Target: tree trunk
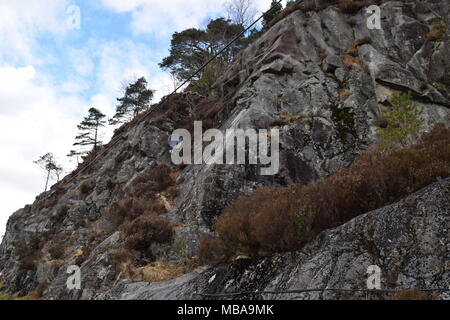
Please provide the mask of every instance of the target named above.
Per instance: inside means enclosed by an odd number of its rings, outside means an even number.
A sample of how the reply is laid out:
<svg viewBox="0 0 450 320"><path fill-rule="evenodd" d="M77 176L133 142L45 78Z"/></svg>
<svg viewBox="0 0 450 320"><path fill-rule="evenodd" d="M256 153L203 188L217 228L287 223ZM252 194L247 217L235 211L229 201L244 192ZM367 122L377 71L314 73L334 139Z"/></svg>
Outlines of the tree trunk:
<svg viewBox="0 0 450 320"><path fill-rule="evenodd" d="M97 120L97 124L95 130L95 135L94 146L94 150L98 149L97 148L98 131L99 123Z"/></svg>
<svg viewBox="0 0 450 320"><path fill-rule="evenodd" d="M48 184L50 176L51 170L48 170L47 179L46 177L45 191L43 192L46 192L48 187Z"/></svg>

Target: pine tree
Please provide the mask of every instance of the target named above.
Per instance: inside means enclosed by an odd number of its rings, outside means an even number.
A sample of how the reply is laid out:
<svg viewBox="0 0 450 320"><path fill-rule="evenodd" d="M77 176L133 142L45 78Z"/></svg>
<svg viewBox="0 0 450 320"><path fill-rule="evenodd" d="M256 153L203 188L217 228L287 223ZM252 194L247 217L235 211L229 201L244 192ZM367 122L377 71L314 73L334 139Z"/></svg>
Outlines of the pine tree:
<svg viewBox="0 0 450 320"><path fill-rule="evenodd" d="M223 68L230 64L239 51L243 48L246 43L244 43L245 36L231 43L231 41L244 31L244 27L240 24L236 24L224 18L219 18L210 21L206 27L202 29L190 28L180 32L175 32L172 36L170 52L169 56L165 57L159 65L162 69L170 72L174 78L181 82L183 82L189 79L192 81L203 80L200 82L215 82L218 77L210 77L213 75L222 74L226 70ZM204 64L217 55L214 65L211 63L203 71L198 72ZM230 44L224 51L223 49L229 44ZM202 79L203 75L207 79Z"/></svg>
<svg viewBox="0 0 450 320"><path fill-rule="evenodd" d="M109 120L110 125L114 125L125 122L131 120L142 112L148 109L150 102L152 99L155 92L147 87L148 84L147 81L144 77L140 77L136 82L129 84L125 90L124 97L116 99L119 103L116 108L116 113L113 118Z"/></svg>
<svg viewBox="0 0 450 320"><path fill-rule="evenodd" d="M105 126L106 121L104 119L106 116L97 109L92 107L89 111L89 115L77 126L80 131L80 135L76 136L74 146L87 147L92 146L92 150L95 150L100 147L102 143L99 132L100 128ZM78 156L82 156L88 154L90 150L77 151L73 150L68 156L73 157Z"/></svg>
<svg viewBox="0 0 450 320"><path fill-rule="evenodd" d="M280 12L282 11L283 7L281 3L277 3L280 1L276 0L272 0L270 7L272 9L267 11L265 14L263 21L263 27L266 28L267 28L269 24L273 19L277 17Z"/></svg>
<svg viewBox="0 0 450 320"><path fill-rule="evenodd" d="M63 171L63 168L59 165L56 162L54 155L51 153L46 153L45 155L41 156L38 160L34 161L33 162L38 165L41 169L45 170L47 174L45 186L45 192L47 191L48 185L49 180L53 177L57 179L58 182L60 177L60 176Z"/></svg>
<svg viewBox="0 0 450 320"><path fill-rule="evenodd" d="M405 146L415 138L419 134L420 130L425 123L423 116L423 109L419 107L413 102L411 93L400 93L396 92L391 97L389 101L392 107L388 109L382 109L379 119L387 123L387 127L378 129L378 135L381 139L380 144L385 147L398 145Z"/></svg>

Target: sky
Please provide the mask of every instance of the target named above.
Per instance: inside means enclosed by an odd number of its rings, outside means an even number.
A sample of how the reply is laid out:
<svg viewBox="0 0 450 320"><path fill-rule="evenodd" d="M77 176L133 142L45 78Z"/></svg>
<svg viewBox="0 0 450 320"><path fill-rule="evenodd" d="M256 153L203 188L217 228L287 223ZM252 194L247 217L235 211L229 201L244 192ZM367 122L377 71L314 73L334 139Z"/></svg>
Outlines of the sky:
<svg viewBox="0 0 450 320"><path fill-rule="evenodd" d="M77 131L76 126L87 113L90 107L97 107L110 118L114 114L116 98L123 94L123 85L142 76L146 77L151 88L156 90L154 102L170 92L174 87L169 74L159 69L158 64L168 54L171 36L174 32L193 27L204 27L210 19L226 15L224 8L226 0L0 0L0 219L0 238L4 233L7 219L13 212L33 202L36 196L44 190L46 174L32 162L47 152L52 152L65 169L66 174L76 166L65 157L72 148ZM271 0L253 0L259 14L270 7ZM105 143L110 138L112 129L108 128L104 133Z"/></svg>

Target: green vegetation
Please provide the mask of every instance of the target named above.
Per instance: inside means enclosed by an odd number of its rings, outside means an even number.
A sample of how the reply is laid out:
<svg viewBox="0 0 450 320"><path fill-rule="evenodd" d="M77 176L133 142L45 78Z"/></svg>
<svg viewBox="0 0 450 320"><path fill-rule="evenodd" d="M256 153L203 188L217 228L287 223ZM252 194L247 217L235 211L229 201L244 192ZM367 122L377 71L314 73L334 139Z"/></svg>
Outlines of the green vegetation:
<svg viewBox="0 0 450 320"><path fill-rule="evenodd" d="M356 122L355 115L351 108L341 108L334 107L332 110L332 118L335 123L338 136L344 144L347 140L349 135L353 136L354 139L357 139L358 137L357 131L355 125L355 120Z"/></svg>
<svg viewBox="0 0 450 320"><path fill-rule="evenodd" d="M380 143L382 146L397 145L405 145L411 138L416 137L419 133L420 129L425 123L424 119L422 118L423 110L417 106L411 99L411 93L394 93L390 99L391 109L382 110L379 119L386 122L388 124L386 128L378 128L378 134L381 139Z"/></svg>
<svg viewBox="0 0 450 320"><path fill-rule="evenodd" d="M67 157L76 157L79 164L79 157L85 158L92 150L96 150L102 145L102 141L100 139L100 128L104 126L106 122L103 118L107 117L96 108L89 108L89 115L77 126L80 131L80 135L76 136L74 146L81 147L90 147L92 146L91 150L71 150Z"/></svg>
<svg viewBox="0 0 450 320"><path fill-rule="evenodd" d="M201 76L198 80L193 82L190 86L189 89L196 92L207 95L209 91L213 85L220 76L225 69L226 65L223 61L215 60L210 63L203 71Z"/></svg>
<svg viewBox="0 0 450 320"><path fill-rule="evenodd" d="M253 0L230 0L225 5L228 18L221 17L210 21L205 29L190 28L180 32L176 32L172 35L170 53L159 65L162 69L170 72L176 86L191 78L190 90L205 93L211 86L224 72L239 52L254 41L261 35L262 31L255 27L247 32L243 33L250 24L254 22L255 14ZM277 0L273 0L271 6L272 10L266 12L262 23L265 30L270 26L270 22L279 15L283 8L281 4L277 4ZM201 71L200 69L217 54L219 54L214 61ZM230 44L225 51L221 50ZM239 35L242 35L232 43Z"/></svg>
<svg viewBox="0 0 450 320"><path fill-rule="evenodd" d="M172 37L171 44L170 55L164 58L160 65L163 70L168 70L176 80L180 83L186 80L198 70L244 30L243 26L232 22L223 18L211 20L204 30L192 28L179 32L174 33ZM213 72L220 74L225 70L219 67L226 66L230 63L236 55L243 47L242 37L225 50L218 56L215 64L216 68ZM194 81L201 79L205 71L202 71L193 78ZM211 73L211 69L206 71Z"/></svg>
<svg viewBox="0 0 450 320"><path fill-rule="evenodd" d="M129 84L126 88L125 92L123 97L116 99L119 103L116 107L116 113L113 118L109 120L110 125L114 125L125 122L129 121L135 118L141 113L149 108L150 104L154 94L154 90L149 89L147 81L145 77L141 77L134 82Z"/></svg>
<svg viewBox="0 0 450 320"><path fill-rule="evenodd" d="M427 34L427 38L432 41L437 42L442 41L447 38L448 34L448 32L447 27L445 23L441 21L435 21L432 25L431 31Z"/></svg>
<svg viewBox="0 0 450 320"><path fill-rule="evenodd" d="M199 251L200 262L214 264L241 255L256 257L275 252L295 251L301 249L304 245L312 240L323 230L336 227L357 216L395 202L412 193L436 181L438 177L450 177L450 129L439 123L433 131L421 138L417 144L399 149L385 149L375 146L359 156L351 168L341 170L328 177L312 183L306 186L294 185L283 188L267 187L259 188L250 196L240 198L224 209L214 226L217 236L203 239Z"/></svg>
<svg viewBox="0 0 450 320"><path fill-rule="evenodd" d="M282 4L277 0L272 0L270 7L272 10L266 12L264 17L263 20L263 26L266 30L269 26L271 21L273 20L282 12L283 8Z"/></svg>
<svg viewBox="0 0 450 320"><path fill-rule="evenodd" d="M10 294L4 290L3 282L2 284L0 281L0 301L3 300L15 300L18 298L14 295Z"/></svg>
<svg viewBox="0 0 450 320"><path fill-rule="evenodd" d="M4 290L4 286L2 282L0 282L0 301L22 300L37 300L42 299L43 291L49 286L46 282L41 284L31 293L29 295L20 297L18 294L11 294Z"/></svg>

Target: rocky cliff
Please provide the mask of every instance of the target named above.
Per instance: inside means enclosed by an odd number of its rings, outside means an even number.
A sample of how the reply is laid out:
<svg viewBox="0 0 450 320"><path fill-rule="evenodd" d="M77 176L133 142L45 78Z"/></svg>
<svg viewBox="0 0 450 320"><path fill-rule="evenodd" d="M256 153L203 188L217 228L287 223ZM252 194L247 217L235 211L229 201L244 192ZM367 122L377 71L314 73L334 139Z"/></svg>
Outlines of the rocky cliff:
<svg viewBox="0 0 450 320"><path fill-rule="evenodd" d="M321 287L357 288L361 286L367 264L378 264L386 273L385 284L392 286L448 287L449 281L445 255L448 248L449 181L445 180L421 191L411 199L368 214L321 235L302 252L272 257L256 262L244 260L210 270L189 273L179 279L149 284L149 273L169 273L162 280L174 278L190 270L186 266L196 254L200 236L211 233L212 224L225 206L240 196L249 194L259 186L269 185L306 184L351 165L357 155L376 140L376 123L381 107L388 104L388 99L394 91L411 92L416 103L423 108L427 120L446 122L450 114L449 59L448 34L441 35L435 28L448 28L448 2L444 0L424 1L380 1L382 29L368 30L366 8L348 14L323 0L321 10L297 10L287 15L241 52L207 97L187 92L168 97L143 116L120 128L113 139L93 162L89 161L26 207L11 215L0 249L0 269L6 270L2 282L10 291L27 294L40 287L45 298L60 299L125 298L200 298L193 293L204 293ZM190 128L193 120L203 120L204 126L222 129L235 128L265 129L274 126L280 129L280 173L264 178L253 165L207 165L173 166L167 139L174 130L181 127ZM124 231L113 221L111 213L127 207L126 200L139 194L137 187L144 177L151 177L151 199L161 213L174 227L170 240L157 241L141 253L135 253L133 266L126 266L119 254L124 247ZM69 265L81 265L82 290L69 291L65 287ZM334 293L292 294L286 298L328 298L361 297L356 294L344 296Z"/></svg>
<svg viewBox="0 0 450 320"><path fill-rule="evenodd" d="M288 292L290 291L322 288L354 290L367 288L368 266L375 265L381 268L382 288L447 288L450 283L450 275L447 258L448 248L448 227L450 211L450 179L445 179L418 192L401 202L363 215L335 229L324 232L312 243L300 252L273 256L259 261L241 260L204 271L195 272L178 279L162 283L132 283L125 281L117 285L107 292L98 297L101 299L188 299L211 298L216 299L339 299L383 299L393 295L388 293L376 293L320 290L309 292ZM449 299L448 293L431 292L436 297ZM254 292L273 292L265 294L258 294Z"/></svg>

